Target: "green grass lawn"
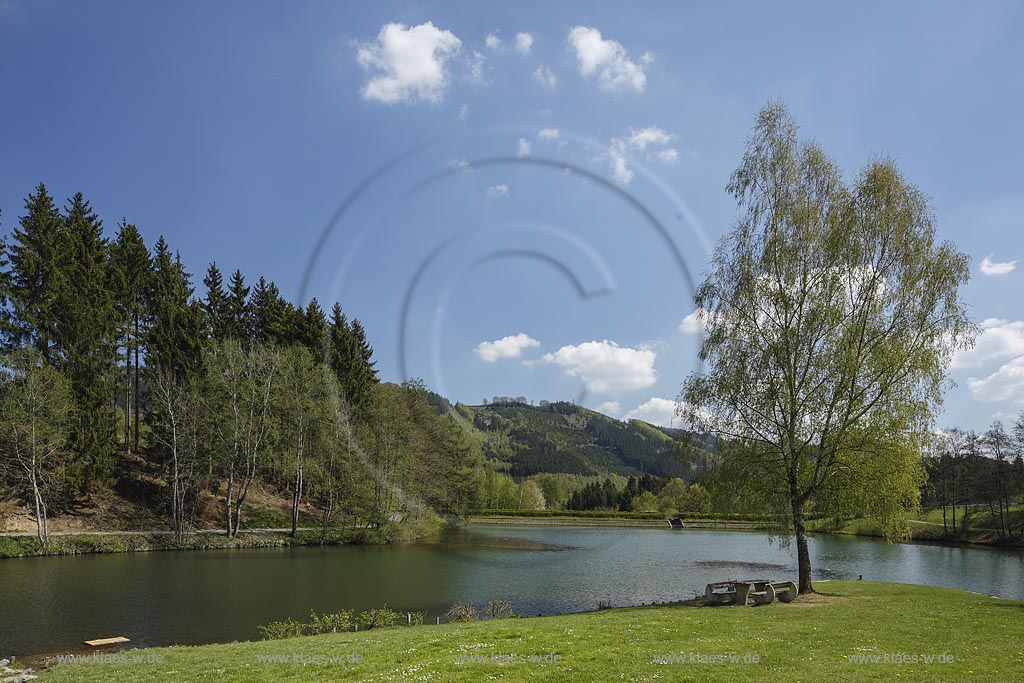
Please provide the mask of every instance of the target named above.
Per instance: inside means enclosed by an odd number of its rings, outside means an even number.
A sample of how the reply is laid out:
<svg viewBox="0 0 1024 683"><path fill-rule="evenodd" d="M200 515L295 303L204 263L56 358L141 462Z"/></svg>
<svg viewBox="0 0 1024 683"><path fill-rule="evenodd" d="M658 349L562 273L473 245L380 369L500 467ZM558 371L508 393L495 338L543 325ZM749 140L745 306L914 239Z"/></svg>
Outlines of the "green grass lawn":
<svg viewBox="0 0 1024 683"><path fill-rule="evenodd" d="M128 659L141 658L143 663L64 663L41 673L40 680L47 683L62 681L431 681L538 680L586 682L676 680L721 681L990 681L1003 683L1024 678L1024 604L948 589L865 582L830 582L818 584L819 594L763 607L706 607L689 604L608 610L575 615L416 627L198 647L178 647L127 652ZM852 663L850 657L880 657L919 657L918 663ZM923 656L953 657L948 663L923 663ZM266 663L265 657L295 658L300 662ZM486 661L457 662L470 655Z"/></svg>

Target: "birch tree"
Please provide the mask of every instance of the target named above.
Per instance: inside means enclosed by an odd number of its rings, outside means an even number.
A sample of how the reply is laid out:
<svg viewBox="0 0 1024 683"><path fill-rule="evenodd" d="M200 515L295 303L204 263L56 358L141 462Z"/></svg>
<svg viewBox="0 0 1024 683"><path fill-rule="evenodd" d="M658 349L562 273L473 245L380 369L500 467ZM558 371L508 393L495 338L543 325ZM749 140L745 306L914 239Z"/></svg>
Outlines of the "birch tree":
<svg viewBox="0 0 1024 683"><path fill-rule="evenodd" d="M273 397L277 386L281 357L277 349L256 343L244 348L238 342L227 341L217 345L208 356L205 396L218 469L225 483L225 529L228 536L237 536L242 520L242 509L252 485L258 477L264 459L271 451L276 431Z"/></svg>
<svg viewBox="0 0 1024 683"><path fill-rule="evenodd" d="M149 389L152 408L153 439L161 456L170 507L172 527L176 540L180 542L191 527L202 478L201 447L201 417L203 410L201 399L193 385L183 380L179 373L163 368L152 368L146 374L146 384Z"/></svg>
<svg viewBox="0 0 1024 683"><path fill-rule="evenodd" d="M71 425L71 417L74 401L69 382L60 372L43 361L40 355L32 349L21 349L8 356L0 390L0 437L2 444L0 463L8 476L29 503L35 517L37 537L43 548L49 544L48 509L52 495L62 484L59 472L64 464Z"/></svg>
<svg viewBox="0 0 1024 683"><path fill-rule="evenodd" d="M783 105L773 103L761 111L741 163L727 187L741 211L734 227L721 241L694 299L706 332L700 355L706 370L685 380L678 411L698 430L716 434L726 442L726 469L785 519L785 532L796 537L800 593L813 591L806 522L807 511L872 515L881 521L890 539L903 532L902 510L918 505L923 474L920 455L940 403L952 352L973 342L974 330L958 291L969 280L969 259L952 244L937 241L933 216L923 193L907 181L892 162L883 158L869 163L847 187L837 164L815 143L799 139L797 127Z"/></svg>
<svg viewBox="0 0 1024 683"><path fill-rule="evenodd" d="M315 360L306 348L296 345L284 351L279 383L278 400L280 419L280 431L279 448L291 477L291 534L295 535L298 528L300 506L305 489L308 470L317 465L316 454L331 447L325 443L332 416L328 380L333 379L328 368Z"/></svg>

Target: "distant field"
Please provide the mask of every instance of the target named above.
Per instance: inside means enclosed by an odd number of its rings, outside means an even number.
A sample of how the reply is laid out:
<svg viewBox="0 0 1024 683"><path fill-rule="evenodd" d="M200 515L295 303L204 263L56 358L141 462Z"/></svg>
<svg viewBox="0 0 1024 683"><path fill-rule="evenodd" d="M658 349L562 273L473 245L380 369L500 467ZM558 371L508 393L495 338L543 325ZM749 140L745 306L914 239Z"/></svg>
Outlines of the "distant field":
<svg viewBox="0 0 1024 683"><path fill-rule="evenodd" d="M864 582L818 583L819 594L763 607L701 607L696 603L607 610L574 615L415 627L232 644L129 651L121 663L65 663L41 673L40 681L230 681L481 681L578 681L600 683L613 680L792 681L1018 681L1024 665L1024 604L961 591L928 587Z"/></svg>
<svg viewBox="0 0 1024 683"><path fill-rule="evenodd" d="M952 530L952 511L947 509L947 526L943 526L943 514L941 509L929 510L913 515L908 519L913 540L1021 546L1024 542L1021 532L1024 521L1024 506L1016 506L1010 509L1007 521L1012 533L1010 538L1000 538L996 529L996 525L988 508L976 507L971 509L966 530L955 533ZM858 518L836 524L828 520L813 520L810 525L813 530L831 533L870 536L883 536L879 523L869 518ZM958 525L962 520L963 508L957 510Z"/></svg>

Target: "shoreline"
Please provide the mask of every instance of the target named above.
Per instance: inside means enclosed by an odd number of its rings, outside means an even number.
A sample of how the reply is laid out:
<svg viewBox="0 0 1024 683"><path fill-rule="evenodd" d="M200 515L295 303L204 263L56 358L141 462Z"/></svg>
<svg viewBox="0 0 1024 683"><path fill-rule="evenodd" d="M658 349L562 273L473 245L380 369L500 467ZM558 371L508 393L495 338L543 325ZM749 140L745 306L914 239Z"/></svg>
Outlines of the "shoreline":
<svg viewBox="0 0 1024 683"><path fill-rule="evenodd" d="M377 545L383 542L367 538L356 529L332 530L326 534L315 528L303 528L293 537L288 529L262 529L242 530L235 538L228 538L223 530L213 529L196 530L187 535L182 543L176 543L172 532L164 530L136 531L89 531L52 533L48 548L41 548L34 534L29 532L0 532L0 560L35 557L49 557L140 552L249 549L301 546L347 545ZM666 520L609 516L557 515L505 515L472 515L466 519L465 525L498 526L568 526L598 528L636 528L672 530ZM896 543L920 544L983 549L1024 550L1024 540L1007 541L985 538L942 538L919 536ZM723 531L769 531L769 525L763 521L733 520L684 519L681 530L696 529ZM878 539L885 539L880 533L861 529L811 528L809 534ZM390 543L410 542L406 539Z"/></svg>
<svg viewBox="0 0 1024 683"><path fill-rule="evenodd" d="M490 525L555 526L583 526L587 527L646 528L671 529L666 521L623 518L591 518L575 516L558 517L510 516L472 516L467 520L468 524ZM685 520L683 529L748 530L756 530L764 527L755 522L736 521Z"/></svg>
<svg viewBox="0 0 1024 683"><path fill-rule="evenodd" d="M618 518L605 516L588 517L580 515L565 516L503 515L470 516L468 523L499 526L553 526L669 528L666 521L622 517ZM1024 539L1008 540L977 538L913 536L905 541L895 541L902 544L920 544L959 547L1010 550L1024 550ZM739 530L769 530L769 525L764 522L737 520L684 520L682 529ZM836 529L832 528L810 528L808 534L879 539L884 541L884 536L878 532Z"/></svg>
<svg viewBox="0 0 1024 683"><path fill-rule="evenodd" d="M1024 660L995 636L1010 637L1021 625L1006 621L1008 609L1019 610L1024 604L952 589L904 584L820 580L821 590L791 603L742 608L705 606L701 600L587 611L554 616L488 620L307 635L281 640L261 640L193 646L168 646L125 650L103 662L70 661L35 671L42 681L149 681L174 671L177 680L206 680L212 672L227 680L274 681L298 676L322 681L379 680L408 680L414 671L425 679L471 681L497 675L514 682L542 678L610 680L633 674L662 674L672 663L679 672L699 669L706 680L878 680L884 653L897 653L908 658L942 655L942 680L1006 681ZM941 673L922 660L919 669L908 659L899 670L917 679ZM967 612L975 619L973 629L951 636L947 628ZM730 663L728 656L756 655L759 667L703 666ZM772 637L765 639L765 619L771 619ZM337 656L356 656L336 666ZM724 654L725 660L706 660Z"/></svg>
<svg viewBox="0 0 1024 683"><path fill-rule="evenodd" d="M18 532L0 535L0 560L9 559L145 552L248 549L300 546L363 544L373 544L352 530L331 530L325 534L315 529L300 529L294 537L289 530L267 529L241 530L237 536L230 538L221 530L199 530L191 532L178 544L172 532L162 530L144 531L112 531L63 532L51 535L49 545L42 549L35 535Z"/></svg>

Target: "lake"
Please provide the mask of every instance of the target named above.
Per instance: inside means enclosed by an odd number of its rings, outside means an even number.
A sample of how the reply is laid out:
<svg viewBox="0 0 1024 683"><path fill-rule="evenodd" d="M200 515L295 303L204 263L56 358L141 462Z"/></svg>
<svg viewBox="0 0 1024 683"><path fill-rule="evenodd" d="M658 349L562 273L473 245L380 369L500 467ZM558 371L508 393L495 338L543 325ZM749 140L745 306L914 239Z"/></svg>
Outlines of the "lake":
<svg viewBox="0 0 1024 683"><path fill-rule="evenodd" d="M622 606L691 598L709 582L734 578L796 579L795 548L782 548L761 532L543 526L478 526L447 534L440 543L381 547L349 546L144 553L0 560L0 655L25 658L79 648L84 639L125 635L135 647L258 639L258 624L289 617L306 620L311 609L320 612L388 606L400 611L428 611L432 620L457 600L468 600L481 607L494 597L509 601L521 615L543 615L596 609L600 601ZM809 540L815 579L857 579L914 583L965 589L1024 601L1024 551L886 543L882 540L822 535Z"/></svg>

